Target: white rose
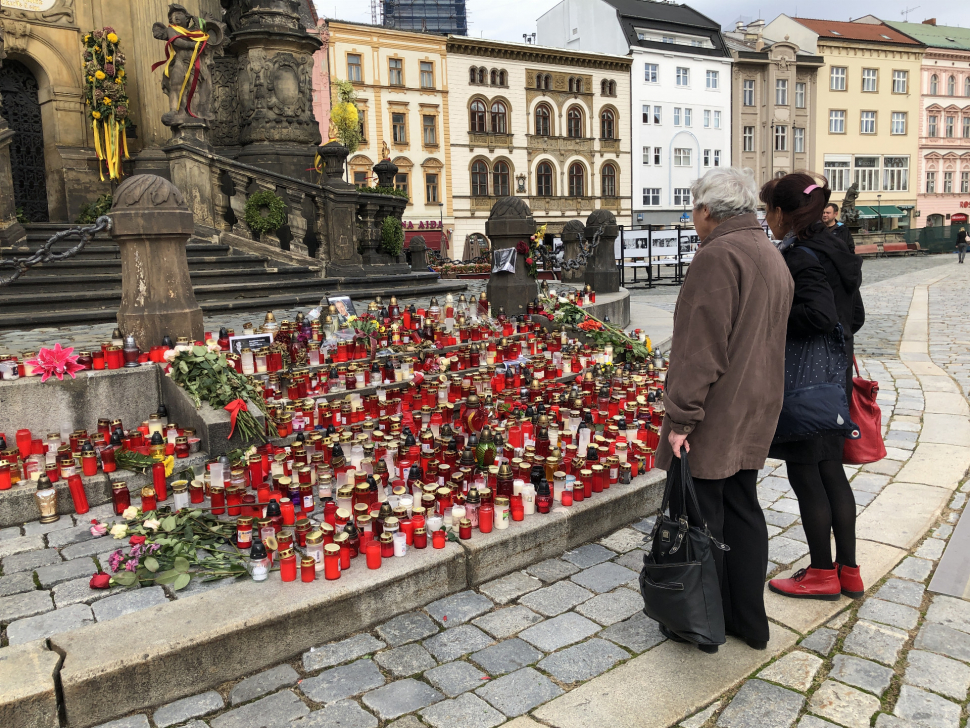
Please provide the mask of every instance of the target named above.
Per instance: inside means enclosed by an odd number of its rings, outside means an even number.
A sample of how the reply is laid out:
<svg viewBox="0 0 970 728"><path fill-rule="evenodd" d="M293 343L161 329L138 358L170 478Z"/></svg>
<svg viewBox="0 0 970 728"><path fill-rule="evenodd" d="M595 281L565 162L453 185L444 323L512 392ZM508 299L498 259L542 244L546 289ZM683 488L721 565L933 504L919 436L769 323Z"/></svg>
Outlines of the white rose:
<svg viewBox="0 0 970 728"><path fill-rule="evenodd" d="M157 519L148 519L142 524L146 529L153 530L157 530L160 526L160 521Z"/></svg>
<svg viewBox="0 0 970 728"><path fill-rule="evenodd" d="M170 363L174 361L177 356L179 352L174 349L169 349L164 352L163 357L165 361Z"/></svg>
<svg viewBox="0 0 970 728"><path fill-rule="evenodd" d="M127 520L132 520L138 516L138 507L130 506L124 510L121 516Z"/></svg>
<svg viewBox="0 0 970 728"><path fill-rule="evenodd" d="M128 528L127 524L115 524L111 529L109 533L112 537L116 539L120 539L124 538L127 534Z"/></svg>

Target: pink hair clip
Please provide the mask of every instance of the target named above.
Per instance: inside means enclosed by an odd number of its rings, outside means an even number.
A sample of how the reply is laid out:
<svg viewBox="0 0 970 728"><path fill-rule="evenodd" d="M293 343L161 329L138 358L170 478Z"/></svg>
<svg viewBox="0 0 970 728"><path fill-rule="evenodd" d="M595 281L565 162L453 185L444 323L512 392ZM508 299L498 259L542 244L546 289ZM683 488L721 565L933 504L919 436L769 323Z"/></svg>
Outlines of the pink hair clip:
<svg viewBox="0 0 970 728"><path fill-rule="evenodd" d="M814 189L819 189L819 186L817 184L813 184L807 187L806 187L803 193L807 195L811 193Z"/></svg>

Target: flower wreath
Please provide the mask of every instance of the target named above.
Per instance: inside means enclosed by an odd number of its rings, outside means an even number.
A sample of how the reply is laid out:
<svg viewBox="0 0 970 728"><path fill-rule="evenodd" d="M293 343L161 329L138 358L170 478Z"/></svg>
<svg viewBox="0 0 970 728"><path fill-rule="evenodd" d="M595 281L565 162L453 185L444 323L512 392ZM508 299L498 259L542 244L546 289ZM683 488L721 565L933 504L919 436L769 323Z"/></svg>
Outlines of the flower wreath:
<svg viewBox="0 0 970 728"><path fill-rule="evenodd" d="M121 152L128 159L128 153L125 129L131 124L129 117L129 100L125 90L126 76L125 67L125 55L119 51L120 40L112 27L90 32L83 36L83 69L85 77L84 99L92 125L95 150L99 160L99 171L104 182L104 170L100 164L105 163L110 180L117 180L123 173L121 166Z"/></svg>

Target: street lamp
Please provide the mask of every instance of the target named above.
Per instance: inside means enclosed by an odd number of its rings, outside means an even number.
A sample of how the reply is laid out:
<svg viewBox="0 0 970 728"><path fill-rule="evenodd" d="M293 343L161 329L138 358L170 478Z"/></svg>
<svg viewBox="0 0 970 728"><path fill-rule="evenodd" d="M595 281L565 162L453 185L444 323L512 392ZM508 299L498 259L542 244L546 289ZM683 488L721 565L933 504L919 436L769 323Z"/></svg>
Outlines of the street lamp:
<svg viewBox="0 0 970 728"><path fill-rule="evenodd" d="M768 142L770 154L770 170L768 180L773 179L774 177L774 138L775 122L772 120L770 124L770 129L771 131Z"/></svg>
<svg viewBox="0 0 970 728"><path fill-rule="evenodd" d="M883 232L883 220L881 212L881 194L877 194L877 213L879 221L879 226L878 228L879 232Z"/></svg>

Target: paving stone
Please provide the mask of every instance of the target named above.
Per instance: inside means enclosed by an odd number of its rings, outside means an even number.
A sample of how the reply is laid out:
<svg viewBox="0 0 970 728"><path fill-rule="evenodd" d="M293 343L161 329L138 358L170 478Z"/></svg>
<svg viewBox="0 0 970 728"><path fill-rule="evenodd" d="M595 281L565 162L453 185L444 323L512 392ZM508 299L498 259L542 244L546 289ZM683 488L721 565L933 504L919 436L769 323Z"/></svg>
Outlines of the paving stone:
<svg viewBox="0 0 970 728"><path fill-rule="evenodd" d="M125 546L125 542L113 539L112 537L104 536L79 543L71 544L59 550L64 559L69 560L86 556L95 556L107 552L111 552Z"/></svg>
<svg viewBox="0 0 970 728"><path fill-rule="evenodd" d="M379 653L374 658L376 663L396 677L407 677L437 666L437 662L424 647L416 644L410 644Z"/></svg>
<svg viewBox="0 0 970 728"><path fill-rule="evenodd" d="M474 692L508 717L519 716L548 701L563 694L563 690L532 668L525 668L491 681Z"/></svg>
<svg viewBox="0 0 970 728"><path fill-rule="evenodd" d="M36 569L38 579L42 587L47 589L66 581L84 576L92 577L98 571L92 559L84 557L70 561L56 563Z"/></svg>
<svg viewBox="0 0 970 728"><path fill-rule="evenodd" d="M85 522L81 525L54 531L47 535L47 542L49 547L60 548L72 544L91 540L96 537L90 531L91 525L89 522Z"/></svg>
<svg viewBox="0 0 970 728"><path fill-rule="evenodd" d="M94 728L149 728L148 718L143 714L138 714L104 723Z"/></svg>
<svg viewBox="0 0 970 728"><path fill-rule="evenodd" d="M422 722L416 717L412 715L413 716L406 716L397 720L392 723L388 724L387 728L427 728L426 724Z"/></svg>
<svg viewBox="0 0 970 728"><path fill-rule="evenodd" d="M43 536L39 535L32 535L0 540L0 559L4 560L13 555L35 550L44 549L45 547Z"/></svg>
<svg viewBox="0 0 970 728"><path fill-rule="evenodd" d="M519 571L489 582L479 587L480 591L492 600L495 604L504 605L522 595L540 588L543 584L541 580L523 572Z"/></svg>
<svg viewBox="0 0 970 728"><path fill-rule="evenodd" d="M946 539L952 535L953 531L953 526L948 524L943 524L938 527L933 531L933 535L935 538Z"/></svg>
<svg viewBox="0 0 970 728"><path fill-rule="evenodd" d="M950 506L951 509L958 510L962 509L966 502L967 498L967 493L958 493L951 499Z"/></svg>
<svg viewBox="0 0 970 728"><path fill-rule="evenodd" d="M551 652L584 639L594 634L600 630L599 625L577 614L570 612L532 626L520 633L519 637L545 652Z"/></svg>
<svg viewBox="0 0 970 728"><path fill-rule="evenodd" d="M811 686L815 676L823 662L819 657L805 652L796 651L786 655L763 670L757 675L760 679L779 684L804 693Z"/></svg>
<svg viewBox="0 0 970 728"><path fill-rule="evenodd" d="M843 643L843 651L892 666L896 661L900 650L909 637L907 633L897 629L860 620L855 625Z"/></svg>
<svg viewBox="0 0 970 728"><path fill-rule="evenodd" d="M33 521L25 523L23 527L23 535L28 536L46 534L56 531L74 528L74 521L69 517L63 517L52 523L42 523L39 521ZM19 537L19 528L14 527Z"/></svg>
<svg viewBox="0 0 970 728"><path fill-rule="evenodd" d="M935 728L957 728L960 723L961 707L941 697L908 685L902 685L893 714L899 717L929 725Z"/></svg>
<svg viewBox="0 0 970 728"><path fill-rule="evenodd" d="M229 698L231 705L235 706L262 696L284 687L294 685L299 679L299 675L290 665L280 665L247 678L234 686L230 693Z"/></svg>
<svg viewBox="0 0 970 728"><path fill-rule="evenodd" d="M40 567L61 563L62 559L55 549L45 549L25 552L4 558L2 562L4 574L9 574L26 571L31 572Z"/></svg>
<svg viewBox="0 0 970 728"><path fill-rule="evenodd" d="M906 630L910 630L916 627L919 617L919 611L911 607L875 598L869 598L858 611L859 618L890 625Z"/></svg>
<svg viewBox="0 0 970 728"><path fill-rule="evenodd" d="M38 591L34 590L16 594L0 598L0 624L7 624L26 617L32 617L55 609L50 594L46 591Z"/></svg>
<svg viewBox="0 0 970 728"><path fill-rule="evenodd" d="M786 528L799 519L797 512L793 514L791 513L785 513L775 510L769 510L764 510L764 515L767 523L782 528Z"/></svg>
<svg viewBox="0 0 970 728"><path fill-rule="evenodd" d="M856 504L860 506L867 506L875 499L876 495L865 491L859 491L853 490L853 497Z"/></svg>
<svg viewBox="0 0 970 728"><path fill-rule="evenodd" d="M347 665L343 665L326 670L316 677L302 679L299 684L300 690L309 698L318 703L328 703L344 699L384 685L386 680L373 660L363 659Z"/></svg>
<svg viewBox="0 0 970 728"><path fill-rule="evenodd" d="M464 692L480 687L488 676L485 671L466 662L458 661L442 665L426 672L424 676L433 686L449 697L454 697Z"/></svg>
<svg viewBox="0 0 970 728"><path fill-rule="evenodd" d="M421 709L444 698L442 694L424 683L410 678L391 683L365 694L362 699L366 706L377 713L381 719L386 720L396 718L407 713L411 713Z"/></svg>
<svg viewBox="0 0 970 728"><path fill-rule="evenodd" d="M850 618L852 616L850 611L845 610L828 621L825 625L837 630L841 628Z"/></svg>
<svg viewBox="0 0 970 728"><path fill-rule="evenodd" d="M4 597L28 591L34 590L35 586L32 573L21 572L0 577L0 597Z"/></svg>
<svg viewBox="0 0 970 728"><path fill-rule="evenodd" d="M777 536L768 541L769 551L768 556L769 560L776 563L785 565L793 563L804 556L808 553L808 547L806 543L781 536Z"/></svg>
<svg viewBox="0 0 970 728"><path fill-rule="evenodd" d="M469 693L465 693L454 699L442 701L422 710L420 714L425 721L435 728L452 728L457 725L466 728L492 728L505 722L506 718L503 714L497 711L476 695Z"/></svg>
<svg viewBox="0 0 970 728"><path fill-rule="evenodd" d="M649 534L652 530L656 521L655 515L632 524L632 528L633 528L645 534Z"/></svg>
<svg viewBox="0 0 970 728"><path fill-rule="evenodd" d="M12 527L0 528L0 541L13 539L21 537L21 529L17 525Z"/></svg>
<svg viewBox="0 0 970 728"><path fill-rule="evenodd" d="M914 643L914 648L927 650L952 657L970 663L970 636L956 630L940 625L929 623L925 623L921 628Z"/></svg>
<svg viewBox="0 0 970 728"><path fill-rule="evenodd" d="M367 634L360 634L341 641L312 649L303 655L303 667L307 672L311 672L335 665L353 660L386 647L385 643Z"/></svg>
<svg viewBox="0 0 970 728"><path fill-rule="evenodd" d="M794 525L784 532L784 537L786 538L804 543L807 543L807 538L804 531L804 526L800 525Z"/></svg>
<svg viewBox="0 0 970 728"><path fill-rule="evenodd" d="M820 627L807 637L800 644L801 647L811 650L825 657L830 653L834 646L838 635L838 631L825 627Z"/></svg>
<svg viewBox="0 0 970 728"><path fill-rule="evenodd" d="M513 605L487 614L474 620L473 624L497 639L503 639L513 635L525 628L542 621L543 617L533 612L523 605Z"/></svg>
<svg viewBox="0 0 970 728"><path fill-rule="evenodd" d="M923 585L907 581L896 579L890 579L881 587L875 595L877 598L916 608L920 608L925 588Z"/></svg>
<svg viewBox="0 0 970 728"><path fill-rule="evenodd" d="M722 705L722 701L717 701L703 710L678 724L680 728L702 728Z"/></svg>
<svg viewBox="0 0 970 728"><path fill-rule="evenodd" d="M211 721L211 728L289 728L291 722L309 714L309 708L291 691L285 690L224 713Z"/></svg>
<svg viewBox="0 0 970 728"><path fill-rule="evenodd" d="M37 639L42 639L57 634L79 628L95 622L90 606L80 604L15 621L7 626L7 637L10 645L22 644ZM47 592L38 592L45 595Z"/></svg>
<svg viewBox="0 0 970 728"><path fill-rule="evenodd" d="M495 605L488 598L469 590L458 593L431 603L424 608L435 621L447 628L452 628L468 621L490 610Z"/></svg>
<svg viewBox="0 0 970 728"><path fill-rule="evenodd" d="M639 575L644 563L644 556L646 552L640 549L635 549L617 557L611 562L631 570Z"/></svg>
<svg viewBox="0 0 970 728"><path fill-rule="evenodd" d="M321 710L312 712L302 718L291 723L289 728L378 728L378 719L351 700L343 700L326 706Z"/></svg>
<svg viewBox="0 0 970 728"><path fill-rule="evenodd" d="M592 592L569 581L562 581L530 593L520 598L519 603L545 616L553 616L558 615L588 600L593 596Z"/></svg>
<svg viewBox="0 0 970 728"><path fill-rule="evenodd" d="M744 683L734 698L721 714L716 724L720 728L791 728L804 703L804 697L792 691L755 679L751 679Z"/></svg>
<svg viewBox="0 0 970 728"><path fill-rule="evenodd" d="M640 593L631 589L621 588L606 594L600 594L577 607L577 612L605 626L614 624L642 611L644 607L644 602Z"/></svg>
<svg viewBox="0 0 970 728"><path fill-rule="evenodd" d="M773 504L771 510L778 511L792 515L799 516L800 512L797 500L793 498L783 498Z"/></svg>
<svg viewBox="0 0 970 728"><path fill-rule="evenodd" d="M913 650L907 654L907 665L903 679L904 683L927 689L962 702L966 699L970 681L970 667L954 660L928 652Z"/></svg>
<svg viewBox="0 0 970 728"><path fill-rule="evenodd" d="M100 622L108 621L152 606L167 603L163 587L157 586L130 590L98 601L93 606L94 617Z"/></svg>
<svg viewBox="0 0 970 728"><path fill-rule="evenodd" d="M491 675L496 676L513 672L523 667L534 663L543 657L542 653L519 638L512 638L486 648L470 655L470 659Z"/></svg>
<svg viewBox="0 0 970 728"><path fill-rule="evenodd" d="M852 656L839 654L834 657L829 677L881 696L888 687L894 674L893 670L873 662Z"/></svg>
<svg viewBox="0 0 970 728"><path fill-rule="evenodd" d="M970 633L970 603L951 597L943 595L934 595L933 601L926 614L926 622L940 624L965 633Z"/></svg>
<svg viewBox="0 0 970 728"><path fill-rule="evenodd" d="M933 568L933 562L915 557L907 557L892 571L892 575L905 579L922 582L928 577Z"/></svg>
<svg viewBox="0 0 970 728"><path fill-rule="evenodd" d="M917 557L935 561L941 558L947 542L939 539L927 538L923 543L913 554Z"/></svg>
<svg viewBox="0 0 970 728"><path fill-rule="evenodd" d="M545 658L538 663L537 667L550 675L561 683L573 683L588 680L610 669L617 663L630 657L629 653L610 642L594 638L584 643L567 648Z"/></svg>
<svg viewBox="0 0 970 728"><path fill-rule="evenodd" d="M224 707L224 702L220 694L214 690L205 693L182 699L164 706L155 711L153 718L154 722L158 728L164 728L217 711Z"/></svg>
<svg viewBox="0 0 970 728"><path fill-rule="evenodd" d="M52 592L56 609L61 609L74 604L91 604L97 601L128 591L137 590L137 586L126 587L114 586L109 589L91 589L90 584L90 575L82 577L61 583L54 587Z"/></svg>
<svg viewBox="0 0 970 728"><path fill-rule="evenodd" d="M625 528L619 530L600 540L599 544L613 551L622 553L642 547L645 542L644 534L631 528Z"/></svg>
<svg viewBox="0 0 970 728"><path fill-rule="evenodd" d="M375 629L378 634L389 647L396 647L414 641L423 639L436 633L439 628L424 612L408 612L392 619Z"/></svg>
<svg viewBox="0 0 970 728"><path fill-rule="evenodd" d="M639 654L657 645L665 639L659 630L659 625L653 620L640 613L623 622L615 624L600 632L599 636L614 642L635 653Z"/></svg>
<svg viewBox="0 0 970 728"><path fill-rule="evenodd" d="M598 544L587 544L574 550L565 552L562 558L580 568L584 569L609 560L614 557L616 553Z"/></svg>
<svg viewBox="0 0 970 728"><path fill-rule="evenodd" d="M810 700L809 708L812 712L849 728L869 728L871 718L880 708L880 702L878 698L833 680L826 680L813 695Z"/></svg>
<svg viewBox="0 0 970 728"><path fill-rule="evenodd" d="M484 648L494 641L477 627L466 624L443 632L432 637L423 643L425 648L438 660L442 662L453 660L460 656Z"/></svg>
<svg viewBox="0 0 970 728"><path fill-rule="evenodd" d="M568 577L579 571L579 567L557 558L552 558L538 563L531 566L526 569L527 573L538 578L544 582L548 583L555 582Z"/></svg>
<svg viewBox="0 0 970 728"><path fill-rule="evenodd" d="M891 481L888 476L870 473L860 473L851 479L851 489L873 493L878 493Z"/></svg>
<svg viewBox="0 0 970 728"><path fill-rule="evenodd" d="M638 578L638 572L629 569L612 562L605 562L584 570L572 576L571 580L577 584L598 593L610 592L615 588Z"/></svg>

